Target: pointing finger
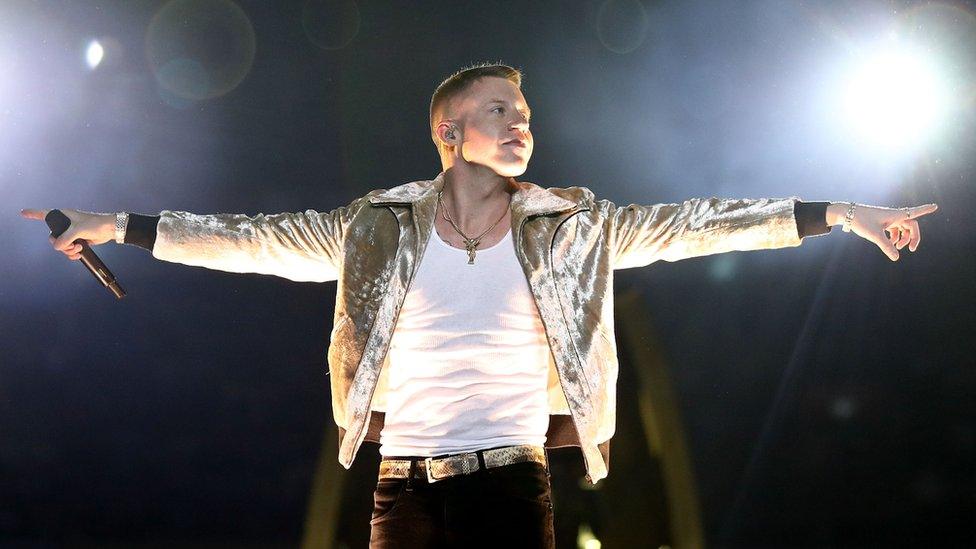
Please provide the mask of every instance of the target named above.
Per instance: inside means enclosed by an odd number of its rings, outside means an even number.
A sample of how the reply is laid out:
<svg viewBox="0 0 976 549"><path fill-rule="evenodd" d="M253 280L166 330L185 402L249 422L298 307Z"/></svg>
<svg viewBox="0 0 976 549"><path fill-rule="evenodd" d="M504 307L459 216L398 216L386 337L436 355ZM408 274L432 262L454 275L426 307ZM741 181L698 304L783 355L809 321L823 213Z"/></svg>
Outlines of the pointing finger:
<svg viewBox="0 0 976 549"><path fill-rule="evenodd" d="M22 209L20 213L22 217L29 219L44 220L45 217L50 210L28 209Z"/></svg>
<svg viewBox="0 0 976 549"><path fill-rule="evenodd" d="M935 212L938 208L937 204L931 203L933 204L929 204L908 208L907 209L909 214L908 218L914 219L930 213Z"/></svg>

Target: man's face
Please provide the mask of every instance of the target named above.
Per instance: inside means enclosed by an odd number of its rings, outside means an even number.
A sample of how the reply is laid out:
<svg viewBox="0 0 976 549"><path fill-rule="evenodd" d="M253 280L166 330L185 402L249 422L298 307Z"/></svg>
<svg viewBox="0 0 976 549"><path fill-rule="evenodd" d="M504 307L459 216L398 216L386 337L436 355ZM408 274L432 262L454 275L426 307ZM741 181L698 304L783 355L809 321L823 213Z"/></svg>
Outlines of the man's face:
<svg viewBox="0 0 976 549"><path fill-rule="evenodd" d="M509 80L496 77L486 77L475 82L454 105L455 118L462 127L464 140L463 153L467 161L484 165L504 177L515 177L524 173L533 150L534 142L529 127L530 110L521 91Z"/></svg>

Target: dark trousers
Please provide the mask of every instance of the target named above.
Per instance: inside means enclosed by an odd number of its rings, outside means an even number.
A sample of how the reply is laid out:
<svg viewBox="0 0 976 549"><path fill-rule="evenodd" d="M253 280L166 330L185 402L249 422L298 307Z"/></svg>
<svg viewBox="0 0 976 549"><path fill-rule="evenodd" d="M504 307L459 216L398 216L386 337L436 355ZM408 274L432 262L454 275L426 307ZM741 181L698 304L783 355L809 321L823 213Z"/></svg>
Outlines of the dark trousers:
<svg viewBox="0 0 976 549"><path fill-rule="evenodd" d="M460 475L431 483L416 477L407 486L407 479L379 479L374 494L374 509L371 522L370 549L387 549L497 547L554 548L552 501L548 470L544 465L534 462L524 462L488 469L482 468L468 475Z"/></svg>

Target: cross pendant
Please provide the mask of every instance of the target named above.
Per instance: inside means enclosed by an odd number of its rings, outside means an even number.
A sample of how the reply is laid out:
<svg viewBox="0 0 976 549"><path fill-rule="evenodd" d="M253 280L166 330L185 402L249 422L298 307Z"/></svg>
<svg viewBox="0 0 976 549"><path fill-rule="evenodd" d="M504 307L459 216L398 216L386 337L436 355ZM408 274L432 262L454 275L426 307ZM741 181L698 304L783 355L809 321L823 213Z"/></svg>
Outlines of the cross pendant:
<svg viewBox="0 0 976 549"><path fill-rule="evenodd" d="M476 247L479 242L472 240L465 240L465 245L468 255L468 264L473 266L476 252Z"/></svg>

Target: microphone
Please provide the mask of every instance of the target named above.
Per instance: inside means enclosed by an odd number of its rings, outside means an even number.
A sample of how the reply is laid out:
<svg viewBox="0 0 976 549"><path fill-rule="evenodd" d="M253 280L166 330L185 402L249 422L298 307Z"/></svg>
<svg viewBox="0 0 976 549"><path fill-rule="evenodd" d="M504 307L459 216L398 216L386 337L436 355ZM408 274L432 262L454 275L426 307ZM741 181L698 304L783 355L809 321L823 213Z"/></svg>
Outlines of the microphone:
<svg viewBox="0 0 976 549"><path fill-rule="evenodd" d="M113 274L83 239L78 239L74 242L81 245L80 260L99 282L110 290L118 299L122 299L127 293L119 286ZM69 218L59 210L53 208L45 217L45 221L51 230L51 236L58 237L68 229L71 223Z"/></svg>

